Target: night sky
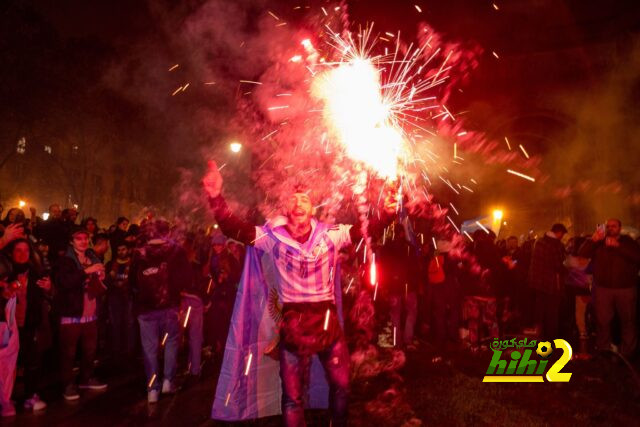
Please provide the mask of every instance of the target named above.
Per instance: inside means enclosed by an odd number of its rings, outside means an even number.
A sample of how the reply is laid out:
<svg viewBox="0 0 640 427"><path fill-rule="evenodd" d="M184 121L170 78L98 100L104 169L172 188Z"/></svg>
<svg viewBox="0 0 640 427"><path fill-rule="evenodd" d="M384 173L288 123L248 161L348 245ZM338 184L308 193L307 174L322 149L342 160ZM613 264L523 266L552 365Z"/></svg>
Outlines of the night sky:
<svg viewBox="0 0 640 427"><path fill-rule="evenodd" d="M211 45L188 35L186 23L197 21L208 3L221 5L217 10L238 19L229 23L229 37L256 36L255 21L269 9L294 25L298 18L292 7L301 3L319 7L323 2L241 0L237 2L206 1L4 1L0 5L0 40L2 63L0 70L0 136L7 147L24 134L36 139L67 138L70 134L99 135L122 146L123 154L132 146L155 157L171 171L181 167L201 171L205 154L228 141L234 132L227 127L234 110L238 79L259 77L262 58L242 58L242 53L229 48L229 41L210 37ZM347 2L352 23L376 22L378 31L398 31L412 35L421 19L451 39L476 43L484 49L480 65L463 91L454 100L455 109L468 111L468 123L500 141L505 136L525 144L530 154L542 156L541 170L549 177L530 200L514 201L521 190L491 177L485 181L491 190L470 200L467 207L476 213L497 201L507 200L526 213L541 195L549 195L586 177L595 187L622 179L624 194L631 194L640 184L636 166L625 159L637 158L639 143L635 128L638 116L640 3L631 1L523 0L496 1L497 11L490 1L387 1L353 0ZM637 219L637 206L626 195L615 202L620 215ZM170 94L184 82L216 80L217 86L195 86L178 98ZM182 64L177 73L166 72L175 63ZM416 2L425 12L416 14ZM625 155L610 154L623 150Z"/></svg>

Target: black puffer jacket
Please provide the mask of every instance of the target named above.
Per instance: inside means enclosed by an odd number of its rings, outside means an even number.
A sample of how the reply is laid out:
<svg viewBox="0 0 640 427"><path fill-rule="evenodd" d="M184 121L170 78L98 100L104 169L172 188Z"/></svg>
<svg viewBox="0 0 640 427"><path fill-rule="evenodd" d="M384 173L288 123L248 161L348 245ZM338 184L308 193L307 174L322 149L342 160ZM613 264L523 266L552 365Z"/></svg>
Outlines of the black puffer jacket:
<svg viewBox="0 0 640 427"><path fill-rule="evenodd" d="M580 256L592 259L594 282L595 286L610 288L630 288L636 286L640 264L640 246L630 237L626 235L620 235L618 247L606 246L604 241L593 242L590 238L583 244L579 251Z"/></svg>

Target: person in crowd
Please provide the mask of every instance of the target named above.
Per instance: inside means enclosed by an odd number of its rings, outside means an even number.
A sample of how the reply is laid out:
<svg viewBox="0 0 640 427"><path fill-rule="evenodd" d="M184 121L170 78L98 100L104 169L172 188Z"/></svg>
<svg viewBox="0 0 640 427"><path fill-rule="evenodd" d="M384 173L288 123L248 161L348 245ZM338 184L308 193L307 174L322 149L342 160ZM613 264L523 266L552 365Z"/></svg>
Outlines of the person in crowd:
<svg viewBox="0 0 640 427"><path fill-rule="evenodd" d="M24 211L19 208L12 208L8 210L8 211L5 217L2 222L2 226L6 227L11 224L19 222L21 223L24 222L25 216Z"/></svg>
<svg viewBox="0 0 640 427"><path fill-rule="evenodd" d="M62 211L62 218L69 228L70 229L72 229L76 224L78 213L77 209L72 207L73 208L67 208Z"/></svg>
<svg viewBox="0 0 640 427"><path fill-rule="evenodd" d="M239 264L241 269L243 267L245 254L244 245L240 242L236 241L230 238L227 242L227 246L230 254L234 257Z"/></svg>
<svg viewBox="0 0 640 427"><path fill-rule="evenodd" d="M117 247L116 257L106 265L106 270L107 300L108 314L110 325L112 353L117 364L122 366L133 353L135 344L135 320L133 316L133 297L129 279L131 260L131 251L127 242L123 241Z"/></svg>
<svg viewBox="0 0 640 427"><path fill-rule="evenodd" d="M103 263L108 262L112 257L115 252L111 252L109 236L107 234L99 232L93 236L92 245L91 249L96 256ZM126 243L124 239L120 239L118 243L124 242Z"/></svg>
<svg viewBox="0 0 640 427"><path fill-rule="evenodd" d="M38 240L35 244L35 249L39 256L43 274L50 274L52 270L52 266L49 257L49 247L44 240Z"/></svg>
<svg viewBox="0 0 640 427"><path fill-rule="evenodd" d="M631 237L621 234L622 222L618 219L613 218L606 221L605 231L598 227L591 238L586 240L579 251L579 256L592 259L593 269L593 290L597 327L597 348L601 351L607 351L612 349L611 325L614 315L618 316L621 328L621 345L618 352L626 357L631 356L635 350L637 342L636 327L636 307L638 272L640 268L640 246Z"/></svg>
<svg viewBox="0 0 640 427"><path fill-rule="evenodd" d="M211 343L215 352L220 353L223 351L231 318L236 295L237 287L240 278L241 270L241 265L228 248L227 239L221 232L215 232L211 238L211 252L208 264L209 268L209 273L212 283L212 289L208 289L211 293L211 302L212 306L209 311L211 319L210 323Z"/></svg>
<svg viewBox="0 0 640 427"><path fill-rule="evenodd" d="M473 235L473 243L472 252L476 259L481 272L478 278L470 278L466 288L467 297L464 303L464 316L467 321L469 333L469 339L472 349L477 349L485 338L489 339L499 337L502 332L500 328L502 324L501 319L503 313L500 304L504 292L505 268L501 260L499 251L494 241L496 236L492 231L476 230ZM488 335L483 335L485 330Z"/></svg>
<svg viewBox="0 0 640 427"><path fill-rule="evenodd" d="M92 241L95 235L98 233L99 229L96 218L91 217L87 217L81 222L81 226L89 233L90 240Z"/></svg>
<svg viewBox="0 0 640 427"><path fill-rule="evenodd" d="M44 241L49 246L49 258L52 263L55 263L60 256L64 256L67 249L69 239L67 227L62 217L62 210L58 204L51 204L48 210L49 214L49 218L36 226L35 233L36 237Z"/></svg>
<svg viewBox="0 0 640 427"><path fill-rule="evenodd" d="M98 337L97 314L97 303L96 298L101 296L105 290L103 282L105 275L105 267L89 249L89 237L87 231L80 227L76 227L71 234L71 244L65 255L59 259L54 270L54 280L56 288L54 302L61 317L59 333L60 361L61 378L65 386L64 395L65 400L76 400L80 398L73 376L73 366L78 344L81 343L80 389L102 390L106 389L107 385L96 379L93 375Z"/></svg>
<svg viewBox="0 0 640 427"><path fill-rule="evenodd" d="M537 317L537 334L539 338L552 340L560 336L560 311L564 288L566 270L564 266L565 254L564 246L561 240L568 231L563 224L557 223L541 238L536 241L533 250L528 278L530 287L535 291L535 305Z"/></svg>
<svg viewBox="0 0 640 427"><path fill-rule="evenodd" d="M165 394L176 393L175 378L177 367L177 356L179 344L180 327L179 322L180 293L184 285L192 281L192 270L184 250L168 238L170 231L169 223L159 219L145 224L142 231L146 243L134 252L130 270L129 279L134 295L134 307L140 327L140 334L144 356L144 363L147 379L148 403L157 403L161 391ZM164 347L164 366L162 378L158 366L158 350L160 345Z"/></svg>
<svg viewBox="0 0 640 427"><path fill-rule="evenodd" d="M461 322L462 291L459 279L459 271L458 260L453 257L450 252L452 243L448 240L436 240L437 250L426 242L424 249L428 254L427 270L422 276L426 276L427 290L426 294L427 300L427 308L432 326L435 346L440 351L456 347L459 341L459 329Z"/></svg>
<svg viewBox="0 0 640 427"><path fill-rule="evenodd" d="M587 307L591 302L591 291L593 278L588 270L589 264L589 259L579 255L579 250L587 239L583 237L573 237L568 243L567 247L568 253L565 262L565 266L567 270L566 280L566 284L568 295L574 299L574 316L575 322L579 335L579 343L578 353L584 358L588 353L588 332L586 319L587 311Z"/></svg>
<svg viewBox="0 0 640 427"><path fill-rule="evenodd" d="M417 272L418 264L417 252L406 238L404 225L397 223L393 225L393 232L379 250L378 275L379 286L388 292L391 322L395 331L395 346L415 351L414 332L417 314L417 291L419 278Z"/></svg>
<svg viewBox="0 0 640 427"><path fill-rule="evenodd" d="M122 216L117 219L116 223L116 227L110 235L111 250L112 254L116 253L117 246L121 241L125 240L127 236L127 232L130 222L128 218Z"/></svg>
<svg viewBox="0 0 640 427"><path fill-rule="evenodd" d="M186 382L192 382L196 380L200 377L201 369L201 359L203 340L203 316L205 306L209 304L208 291L210 281L208 275L204 274L203 260L199 257L200 251L196 244L195 234L189 234L185 240L183 247L188 257L189 262L192 268L192 280L188 282L183 283L181 294L181 308L180 310L184 317L184 321L183 326L186 330L188 341L188 372L189 378Z"/></svg>
<svg viewBox="0 0 640 427"><path fill-rule="evenodd" d="M518 245L518 238L515 236L509 236L505 242L505 247L501 258L505 268L505 290L504 294L505 314L505 330L515 330L514 322L520 319L520 303L523 296L522 290L525 285L525 275L519 264L520 252Z"/></svg>
<svg viewBox="0 0 640 427"><path fill-rule="evenodd" d="M137 224L130 224L124 239L127 243L130 248L132 248L136 246L137 239L139 235L140 230L140 226Z"/></svg>
<svg viewBox="0 0 640 427"><path fill-rule="evenodd" d="M43 270L38 257L29 240L22 238L13 241L6 249L12 263L12 274L11 278L17 285L16 294L17 300L15 316L19 330L20 342L19 363L23 366L24 376L24 409L36 411L46 408L46 403L40 399L39 394L41 390L40 383L43 361L42 357L44 352L50 345L52 340L49 319L50 306L49 301L52 288L51 280L47 273Z"/></svg>
<svg viewBox="0 0 640 427"><path fill-rule="evenodd" d="M10 261L0 254L0 416L7 417L15 416L16 412L15 407L11 399L16 375L16 367L19 350L19 335L18 326L15 317L17 299L16 294L16 285L10 282L10 277L12 274L12 269Z"/></svg>

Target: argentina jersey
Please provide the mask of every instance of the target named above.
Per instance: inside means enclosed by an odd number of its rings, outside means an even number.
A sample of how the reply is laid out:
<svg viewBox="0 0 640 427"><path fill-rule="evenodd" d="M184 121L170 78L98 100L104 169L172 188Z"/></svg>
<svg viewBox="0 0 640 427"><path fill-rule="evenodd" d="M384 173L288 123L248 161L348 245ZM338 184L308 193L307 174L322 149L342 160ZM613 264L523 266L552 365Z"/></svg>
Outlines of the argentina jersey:
<svg viewBox="0 0 640 427"><path fill-rule="evenodd" d="M329 225L312 219L311 224L312 230L309 238L305 243L300 243L291 237L285 227L286 218L278 217L263 226L256 227L256 238L253 245L258 249L269 255L270 260L274 265L277 276L277 287L280 301L284 303L311 302L334 300L334 283L340 248L351 244L349 231L352 225Z"/></svg>

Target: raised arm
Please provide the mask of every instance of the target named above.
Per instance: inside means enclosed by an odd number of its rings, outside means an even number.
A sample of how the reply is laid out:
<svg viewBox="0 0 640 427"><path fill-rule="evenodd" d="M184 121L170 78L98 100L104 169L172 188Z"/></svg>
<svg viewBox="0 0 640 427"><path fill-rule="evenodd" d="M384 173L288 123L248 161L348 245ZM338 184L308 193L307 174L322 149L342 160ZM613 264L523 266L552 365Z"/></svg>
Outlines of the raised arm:
<svg viewBox="0 0 640 427"><path fill-rule="evenodd" d="M239 241L247 245L253 245L256 238L256 226L239 218L232 213L221 193L223 180L215 161L209 161L208 166L208 171L203 180L203 186L209 198L209 203L218 224L223 234L228 237Z"/></svg>

